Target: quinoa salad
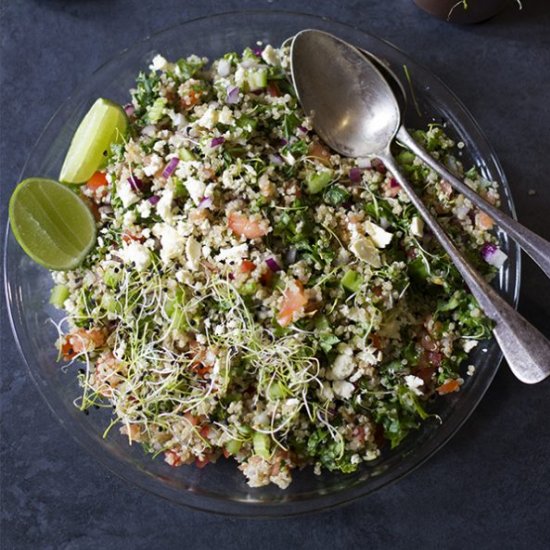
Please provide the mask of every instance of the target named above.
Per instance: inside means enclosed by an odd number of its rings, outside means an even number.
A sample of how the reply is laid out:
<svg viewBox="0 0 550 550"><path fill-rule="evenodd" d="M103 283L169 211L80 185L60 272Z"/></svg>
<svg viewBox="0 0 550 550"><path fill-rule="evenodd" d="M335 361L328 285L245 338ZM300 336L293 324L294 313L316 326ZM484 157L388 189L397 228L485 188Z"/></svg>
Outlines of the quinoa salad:
<svg viewBox="0 0 550 550"><path fill-rule="evenodd" d="M290 485L293 470L311 466L317 474L325 470L349 473L394 447L431 416L431 401L460 390L466 376L475 374L466 357L478 341L491 336L491 325L407 197L380 161L340 157L319 140L299 105L288 77L289 49L268 46L227 54L214 62L195 56L172 62L157 54L147 73L139 73L126 110L129 123L124 141L109 148L105 166L80 191L97 218L97 243L78 269L54 272L52 302L67 312L58 326L60 358L77 368L82 393L74 403L84 411L100 406L112 409L112 420L104 435L117 428L129 441L174 467L192 463L199 467L218 460L234 459L252 488L272 483L283 489ZM494 222L405 149L396 150L398 161L417 191L470 262L490 280L506 259L491 231ZM413 133L423 146L492 204L500 203L496 185L460 163L460 149L438 124Z"/></svg>

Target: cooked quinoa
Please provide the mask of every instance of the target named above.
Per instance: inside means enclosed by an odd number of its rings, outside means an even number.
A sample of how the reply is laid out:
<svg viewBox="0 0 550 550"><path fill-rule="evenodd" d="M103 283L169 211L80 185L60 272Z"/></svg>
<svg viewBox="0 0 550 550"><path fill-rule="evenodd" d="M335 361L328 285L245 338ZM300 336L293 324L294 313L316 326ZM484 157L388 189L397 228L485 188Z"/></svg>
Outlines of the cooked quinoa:
<svg viewBox="0 0 550 550"><path fill-rule="evenodd" d="M110 150L102 184L82 188L99 221L96 247L79 269L53 274L66 314L57 346L65 360L85 362L79 378L83 393L75 403L84 410L94 406L112 407L113 422L127 438L174 467L193 462L200 467L223 456L235 458L252 488L272 483L286 489L293 469L312 465L318 474L324 469L347 473L378 457L386 446L394 448L429 415L428 398L460 390L463 361L478 340L488 337L491 327L454 268L383 163L344 158L330 151L312 131L312 121L303 114L286 75L289 51L270 47L228 54L210 64L195 55L172 63L156 55L147 74L139 74L127 111L131 127L124 143ZM493 222L406 150L396 151L402 168L462 251L490 279L505 257L491 232ZM472 169L465 173L443 128L435 125L414 135L435 156L493 204L498 204L497 187Z"/></svg>

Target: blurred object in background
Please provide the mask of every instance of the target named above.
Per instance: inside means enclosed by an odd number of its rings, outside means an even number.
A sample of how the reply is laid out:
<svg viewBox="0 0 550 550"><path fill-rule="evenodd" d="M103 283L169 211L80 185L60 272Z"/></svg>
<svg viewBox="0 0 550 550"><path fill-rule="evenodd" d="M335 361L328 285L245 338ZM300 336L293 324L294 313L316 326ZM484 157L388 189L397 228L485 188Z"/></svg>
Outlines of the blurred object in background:
<svg viewBox="0 0 550 550"><path fill-rule="evenodd" d="M433 16L446 20L453 23L468 24L482 22L495 16L507 6L513 2L510 0L413 0L419 7ZM517 2L518 7L521 8L521 3Z"/></svg>

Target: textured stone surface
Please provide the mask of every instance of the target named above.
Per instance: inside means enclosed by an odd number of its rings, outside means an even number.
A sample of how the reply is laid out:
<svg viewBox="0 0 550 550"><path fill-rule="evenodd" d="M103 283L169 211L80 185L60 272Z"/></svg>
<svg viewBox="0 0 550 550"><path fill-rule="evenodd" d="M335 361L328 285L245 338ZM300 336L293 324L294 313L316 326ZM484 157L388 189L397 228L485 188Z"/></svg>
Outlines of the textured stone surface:
<svg viewBox="0 0 550 550"><path fill-rule="evenodd" d="M452 441L425 465L401 482L344 508L312 516L278 522L228 519L182 509L127 485L86 455L58 424L30 380L13 341L2 300L1 361L1 547L55 549L196 548L420 548L546 548L550 538L550 382L528 388L515 380L504 365L479 408ZM550 143L550 6L547 0L527 0L521 13L512 7L490 22L474 27L452 27L417 10L410 0L302 1L300 11L325 14L355 25L394 42L441 77L461 98L481 124L495 148L510 179L521 221L550 239L550 158L547 151ZM16 182L32 143L62 100L99 65L135 40L178 21L205 14L242 8L293 9L293 0L272 1L84 0L0 0L1 215L4 226L9 194ZM520 310L550 337L550 284L527 259L524 264Z"/></svg>

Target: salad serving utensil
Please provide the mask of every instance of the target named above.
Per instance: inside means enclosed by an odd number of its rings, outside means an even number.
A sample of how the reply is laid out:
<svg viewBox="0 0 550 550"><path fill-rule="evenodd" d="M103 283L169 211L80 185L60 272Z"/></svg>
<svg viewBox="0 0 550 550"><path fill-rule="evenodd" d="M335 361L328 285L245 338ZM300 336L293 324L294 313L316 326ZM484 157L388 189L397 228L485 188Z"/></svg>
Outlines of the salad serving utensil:
<svg viewBox="0 0 550 550"><path fill-rule="evenodd" d="M471 267L421 200L402 173L391 152L391 145L396 138L414 152L420 150L423 155L418 155L431 167L438 163L425 161L424 156L431 158L409 135L401 124L401 111L397 100L388 82L374 64L355 47L328 33L314 30L303 30L295 36L291 45L291 65L292 77L297 94L306 114L313 114L313 126L318 135L335 151L349 157L380 159L398 182L453 262L483 310L495 323L493 333L514 375L524 383L538 383L550 375L550 342L511 306ZM550 260L547 267L550 276Z"/></svg>

